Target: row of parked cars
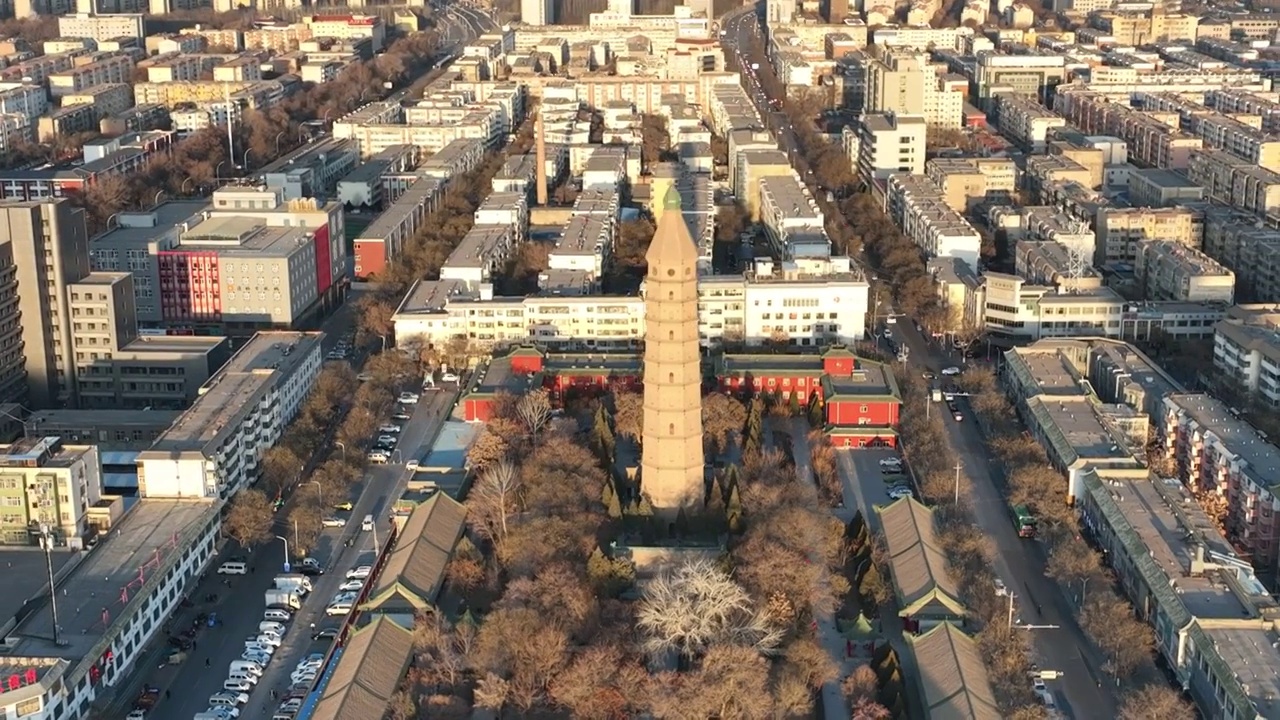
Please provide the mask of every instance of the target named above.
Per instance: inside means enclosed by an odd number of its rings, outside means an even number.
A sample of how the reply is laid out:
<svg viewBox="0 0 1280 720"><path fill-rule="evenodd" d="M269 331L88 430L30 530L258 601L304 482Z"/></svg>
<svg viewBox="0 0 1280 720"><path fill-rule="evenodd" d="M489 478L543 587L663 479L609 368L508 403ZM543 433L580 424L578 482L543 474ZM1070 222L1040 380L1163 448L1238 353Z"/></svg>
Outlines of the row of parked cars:
<svg viewBox="0 0 1280 720"><path fill-rule="evenodd" d="M911 488L901 458L894 456L879 460L880 470L884 480L888 487L887 493L890 498L895 500L914 496Z"/></svg>

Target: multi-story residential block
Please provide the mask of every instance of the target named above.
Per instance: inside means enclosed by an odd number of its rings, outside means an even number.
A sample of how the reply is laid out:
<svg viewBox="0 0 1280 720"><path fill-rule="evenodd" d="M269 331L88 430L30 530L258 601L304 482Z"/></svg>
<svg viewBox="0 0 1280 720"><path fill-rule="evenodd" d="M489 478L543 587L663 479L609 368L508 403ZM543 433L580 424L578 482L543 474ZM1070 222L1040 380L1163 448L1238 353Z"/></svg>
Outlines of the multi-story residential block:
<svg viewBox="0 0 1280 720"><path fill-rule="evenodd" d="M946 203L939 187L925 176L899 173L889 176L886 191L886 202L888 214L908 237L929 257L950 257L962 260L972 267L978 267L982 239L972 225Z"/></svg>
<svg viewBox="0 0 1280 720"><path fill-rule="evenodd" d="M1156 168L1130 170L1128 174L1128 192L1131 204L1137 207L1168 207L1201 202L1207 198L1205 188L1190 180L1184 175L1178 172Z"/></svg>
<svg viewBox="0 0 1280 720"><path fill-rule="evenodd" d="M502 268L516 246L518 235L510 224L494 225L475 225L464 236L441 268L440 275L441 280L457 280L463 282L468 289L478 290L481 285L490 283L493 275Z"/></svg>
<svg viewBox="0 0 1280 720"><path fill-rule="evenodd" d="M1280 231L1262 225L1254 215L1224 206L1202 206L1201 211L1204 216L1204 240L1202 248L1206 254L1237 274L1236 299L1248 302L1280 302Z"/></svg>
<svg viewBox="0 0 1280 720"><path fill-rule="evenodd" d="M100 120L99 127L101 134L108 136L113 136L159 129L169 124L170 118L168 109L161 105L153 104L136 105L110 117L105 117Z"/></svg>
<svg viewBox="0 0 1280 720"><path fill-rule="evenodd" d="M1113 263L1137 263L1140 246L1146 241L1170 241L1193 248L1199 248L1203 240L1203 215L1199 209L1191 207L1147 207L1119 208L1112 207L1098 209L1094 227L1096 242L1093 264L1100 267Z"/></svg>
<svg viewBox="0 0 1280 720"><path fill-rule="evenodd" d="M1056 128L1064 128L1068 121L1043 105L1034 96L1012 95L1003 95L996 99L995 108L1001 133L1024 148L1036 153L1044 151L1050 131Z"/></svg>
<svg viewBox="0 0 1280 720"><path fill-rule="evenodd" d="M60 437L41 435L0 447L0 545L31 546L39 538L42 528L46 528L67 547L81 548L91 535L88 510L99 502L102 494L102 470L97 446L65 444Z"/></svg>
<svg viewBox="0 0 1280 720"><path fill-rule="evenodd" d="M868 180L883 180L896 173L923 174L926 157L924 152L927 125L923 117L888 114L869 114L862 118L859 143L860 151L857 174Z"/></svg>
<svg viewBox="0 0 1280 720"><path fill-rule="evenodd" d="M1138 248L1137 259L1134 265L1135 273L1144 298L1157 301L1220 302L1228 306L1234 299L1235 276L1232 272L1196 248L1171 240L1157 240L1142 242Z"/></svg>
<svg viewBox="0 0 1280 720"><path fill-rule="evenodd" d="M92 87L113 84L127 84L132 82L132 73L134 65L132 58L124 55L116 55L51 74L48 79L50 93L54 98L80 93Z"/></svg>
<svg viewBox="0 0 1280 720"><path fill-rule="evenodd" d="M760 181L761 208L760 217L767 237L779 257L792 257L794 253L788 242L794 234L823 233L824 218L815 201L798 178L793 175L766 177Z"/></svg>
<svg viewBox="0 0 1280 720"><path fill-rule="evenodd" d="M984 202L993 201L1007 201L1018 190L1017 167L1010 158L933 158L926 163L926 174L939 188L946 203L959 213L968 213Z"/></svg>
<svg viewBox="0 0 1280 720"><path fill-rule="evenodd" d="M58 18L59 35L63 37L74 38L90 38L97 41L103 41L123 37L129 37L141 39L145 36L142 14L96 14L78 13L73 15L66 15Z"/></svg>
<svg viewBox="0 0 1280 720"><path fill-rule="evenodd" d="M738 153L737 166L733 174L735 178L734 182L735 194L743 204L752 220L759 221L762 204L760 189L764 177L788 177L794 175L794 170L791 166L786 154L776 149L776 145L770 149L759 149L745 150Z"/></svg>
<svg viewBox="0 0 1280 720"><path fill-rule="evenodd" d="M1207 149L1192 153L1186 172L1189 180L1202 186L1210 199L1267 217L1280 211L1280 173L1258 166L1223 150Z"/></svg>
<svg viewBox="0 0 1280 720"><path fill-rule="evenodd" d="M32 124L49 109L48 94L43 86L33 84L11 83L0 83L0 113L7 114L20 114L26 116Z"/></svg>
<svg viewBox="0 0 1280 720"><path fill-rule="evenodd" d="M929 62L927 55L910 53L899 50L889 50L883 58L870 61L866 70L865 111L871 113L892 113L903 116L922 116L930 127L959 128L963 119L964 89L956 86L938 73L938 68Z"/></svg>
<svg viewBox="0 0 1280 720"><path fill-rule="evenodd" d="M263 454L276 443L286 427L297 414L320 372L322 332L262 332L254 335L206 385L198 400L147 450L138 455L139 496L146 498L229 498L258 479L258 464Z"/></svg>
<svg viewBox="0 0 1280 720"><path fill-rule="evenodd" d="M391 262L401 254L405 245L415 234L425 220L438 206L444 196L445 181L436 178L414 175L411 184L368 226L354 240L354 277L363 279L375 276L384 271Z"/></svg>
<svg viewBox="0 0 1280 720"><path fill-rule="evenodd" d="M334 195L339 179L356 168L359 163L359 149L353 141L329 138L307 144L267 165L257 171L259 178L267 188L282 190L284 201L290 201L305 198L329 198Z"/></svg>
<svg viewBox="0 0 1280 720"><path fill-rule="evenodd" d="M386 26L381 17L365 15L339 15L312 15L302 17L302 24L310 28L312 37L325 37L343 40L353 40L368 39L371 43L373 52L378 52L385 46Z"/></svg>
<svg viewBox="0 0 1280 720"><path fill-rule="evenodd" d="M92 107L95 116L95 120L99 121L103 118L124 112L134 105L132 88L129 84L123 83L110 84L93 86L63 96L61 100L63 109L77 105L88 105Z"/></svg>
<svg viewBox="0 0 1280 720"><path fill-rule="evenodd" d="M398 308L394 318L398 346L443 346L456 337L467 338L475 347L494 348L533 342L546 347L567 350L597 350L639 347L644 331L644 299L632 296L493 297L489 291L469 289L462 280L419 281ZM771 262L758 263L749 274L737 276L709 276L699 279L699 326L701 341L706 346L734 343L760 345L784 338L794 346L809 347L855 342L862 336L867 308L867 284L845 258L815 258L775 265Z"/></svg>
<svg viewBox="0 0 1280 720"><path fill-rule="evenodd" d="M1076 292L1060 290L1056 287L1033 284L1016 275L988 272L983 275L981 302L983 325L992 336L1008 338L1013 341L1084 335L1121 338L1125 300L1108 287Z"/></svg>
<svg viewBox="0 0 1280 720"><path fill-rule="evenodd" d="M1164 414L1157 418L1161 450L1175 463L1179 480L1207 506L1215 508L1227 536L1256 568L1272 570L1280 553L1280 500L1275 491L1280 482L1280 451L1221 401L1204 394L1172 394L1164 397Z"/></svg>
<svg viewBox="0 0 1280 720"><path fill-rule="evenodd" d="M554 23L554 4L549 0L521 0L521 22L527 25L541 26Z"/></svg>
<svg viewBox="0 0 1280 720"><path fill-rule="evenodd" d="M1187 167L1192 151L1203 147L1203 140L1176 129L1178 122L1165 123L1152 114L1135 110L1102 94L1094 92L1091 84L1087 90L1079 89L1061 90L1054 96L1054 109L1086 133L1116 136L1127 142L1130 154L1134 160L1150 167L1168 169L1182 169Z"/></svg>
<svg viewBox="0 0 1280 720"><path fill-rule="evenodd" d="M1280 406L1280 337L1275 329L1280 325L1280 315L1273 304L1234 306L1227 311L1227 317L1214 326L1214 367L1240 391L1252 397L1260 397L1273 407Z"/></svg>
<svg viewBox="0 0 1280 720"><path fill-rule="evenodd" d="M83 104L61 108L39 118L36 135L40 142L53 142L56 137L91 131L100 120L96 108L91 104ZM11 198L23 196L10 195Z"/></svg>

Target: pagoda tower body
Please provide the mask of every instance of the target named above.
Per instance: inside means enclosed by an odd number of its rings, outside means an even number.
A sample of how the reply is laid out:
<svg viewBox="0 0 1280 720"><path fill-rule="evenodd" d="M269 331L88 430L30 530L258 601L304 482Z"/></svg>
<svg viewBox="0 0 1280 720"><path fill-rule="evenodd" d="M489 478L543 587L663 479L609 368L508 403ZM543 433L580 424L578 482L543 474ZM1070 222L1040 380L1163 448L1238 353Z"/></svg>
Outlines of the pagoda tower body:
<svg viewBox="0 0 1280 720"><path fill-rule="evenodd" d="M701 364L698 327L697 249L681 212L679 194L672 186L661 203L656 232L646 256L648 271L645 282L644 420L640 487L657 513L672 516L681 508L702 502L704 491L704 459L701 411Z"/></svg>

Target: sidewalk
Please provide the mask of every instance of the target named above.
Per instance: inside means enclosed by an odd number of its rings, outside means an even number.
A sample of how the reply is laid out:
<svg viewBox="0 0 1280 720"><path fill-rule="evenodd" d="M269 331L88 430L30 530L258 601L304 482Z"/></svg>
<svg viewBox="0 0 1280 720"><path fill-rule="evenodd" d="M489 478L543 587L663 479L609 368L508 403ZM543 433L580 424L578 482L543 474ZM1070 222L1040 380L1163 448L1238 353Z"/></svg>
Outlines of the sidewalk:
<svg viewBox="0 0 1280 720"><path fill-rule="evenodd" d="M841 688L842 681L856 668L856 663L847 657L847 644L837 625L834 612L815 610L816 638L839 669L838 678L824 684L822 690L822 704L826 720L847 720L851 715L851 710ZM773 445L774 424L779 425L782 432L790 432L792 439L796 473L800 481L816 489L816 485L810 465L809 448L806 436L809 429L806 421L799 418L767 418L763 434L766 448ZM815 548L810 554L810 562L822 568L820 579L821 591L832 600L832 607L838 604L838 598L834 598L825 561Z"/></svg>

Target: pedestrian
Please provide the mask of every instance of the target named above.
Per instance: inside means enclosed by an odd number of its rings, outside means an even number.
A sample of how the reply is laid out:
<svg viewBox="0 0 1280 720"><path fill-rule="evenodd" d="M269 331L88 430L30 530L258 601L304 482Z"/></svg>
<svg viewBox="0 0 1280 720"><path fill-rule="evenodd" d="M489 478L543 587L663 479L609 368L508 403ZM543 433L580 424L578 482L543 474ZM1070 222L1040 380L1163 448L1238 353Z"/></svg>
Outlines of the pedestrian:
<svg viewBox="0 0 1280 720"><path fill-rule="evenodd" d="M171 694L170 690L166 690L165 693L165 698L166 700L170 699L171 695Z"/></svg>
<svg viewBox="0 0 1280 720"><path fill-rule="evenodd" d="M205 668L209 668L211 664L209 658L206 658L204 662Z"/></svg>
<svg viewBox="0 0 1280 720"><path fill-rule="evenodd" d="M315 623L313 622L311 623L310 624L310 630L314 632L315 628Z"/></svg>
<svg viewBox="0 0 1280 720"><path fill-rule="evenodd" d="M198 644L194 639L192 642L192 649L194 650L198 648Z"/></svg>

